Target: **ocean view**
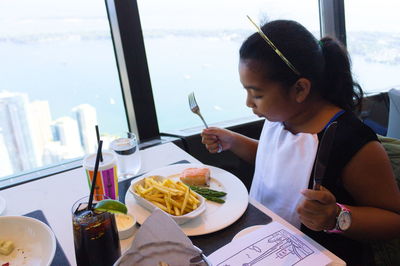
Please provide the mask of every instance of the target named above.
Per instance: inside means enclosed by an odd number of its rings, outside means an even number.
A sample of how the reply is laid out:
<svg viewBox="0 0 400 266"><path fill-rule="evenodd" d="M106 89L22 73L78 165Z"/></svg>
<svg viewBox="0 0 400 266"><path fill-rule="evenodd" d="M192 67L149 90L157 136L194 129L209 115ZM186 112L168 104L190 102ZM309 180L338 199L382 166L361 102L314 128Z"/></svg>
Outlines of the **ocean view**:
<svg viewBox="0 0 400 266"><path fill-rule="evenodd" d="M1 177L63 162L95 150L96 139L93 135L94 124L98 124L103 140L127 130L127 122L115 56L104 2L95 0L59 2L48 0L0 1L0 25L6 25L0 28L0 149L7 152L0 155L0 167L3 171ZM291 19L301 22L319 39L319 26L318 5L313 1L285 1L257 0L250 3L230 0L191 2L180 0L172 0L167 3L156 0L138 1L147 59L160 132L180 133L178 131L192 132L203 126L201 120L189 110L187 95L194 91L203 116L209 125L255 116L245 104L246 93L238 78L238 50L244 39L255 31L245 17L249 15L260 22L275 19ZM400 85L397 78L400 68L400 49L399 32L397 28L374 24L367 27L370 17L369 12L374 8L370 8L355 20L353 15L346 17L347 43L352 60L355 77L367 94L378 93ZM352 2L346 12L357 12L357 5ZM385 13L382 23L391 21Z"/></svg>
<svg viewBox="0 0 400 266"><path fill-rule="evenodd" d="M39 100L49 101L52 119L70 114L73 107L86 102L96 108L99 122L104 133L116 133L126 126L124 110L114 55L111 41L106 32L88 32L90 33L28 36L8 38L4 35L0 40L0 56L2 60L0 71L3 77L0 87L0 91L28 93L30 101ZM252 115L251 111L245 106L245 92L240 84L237 71L238 48L247 34L239 29L238 32L204 32L198 35L192 34L186 37L182 33L177 36L171 33L145 39L148 61L160 129L164 131L188 128L200 125L200 121L188 111L187 96L193 90L206 119L211 123ZM395 57L366 57L370 51L360 51L357 47L361 45L349 43L355 47L350 47L355 75L367 94L387 90L399 83L396 74L400 69ZM393 46L390 51L398 51L400 46ZM175 67L169 67L172 59ZM363 47L371 47L364 43ZM171 119L179 116L181 119ZM384 40L385 34L380 37ZM189 46L190 50L184 49Z"/></svg>

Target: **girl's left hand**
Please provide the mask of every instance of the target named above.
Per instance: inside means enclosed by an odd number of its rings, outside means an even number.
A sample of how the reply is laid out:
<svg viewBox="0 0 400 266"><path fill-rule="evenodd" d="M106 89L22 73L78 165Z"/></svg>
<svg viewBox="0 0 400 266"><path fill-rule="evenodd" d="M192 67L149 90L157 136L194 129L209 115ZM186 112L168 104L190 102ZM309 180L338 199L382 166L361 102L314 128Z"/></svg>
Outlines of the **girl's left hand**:
<svg viewBox="0 0 400 266"><path fill-rule="evenodd" d="M336 199L334 195L328 190L321 185L321 190L316 190L306 189L300 192L305 196L303 201L297 206L297 211L300 217L300 221L306 226L312 230L316 231L327 230L333 229L335 225L336 221L336 217L338 210L336 203Z"/></svg>

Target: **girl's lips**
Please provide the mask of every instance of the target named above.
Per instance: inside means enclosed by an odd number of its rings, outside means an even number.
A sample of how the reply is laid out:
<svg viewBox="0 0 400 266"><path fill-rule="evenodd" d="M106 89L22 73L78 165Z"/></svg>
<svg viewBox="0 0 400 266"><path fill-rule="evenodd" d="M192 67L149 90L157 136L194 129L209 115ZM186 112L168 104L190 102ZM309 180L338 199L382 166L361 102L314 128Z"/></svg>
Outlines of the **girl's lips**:
<svg viewBox="0 0 400 266"><path fill-rule="evenodd" d="M259 117L262 117L262 115L253 110L253 113Z"/></svg>

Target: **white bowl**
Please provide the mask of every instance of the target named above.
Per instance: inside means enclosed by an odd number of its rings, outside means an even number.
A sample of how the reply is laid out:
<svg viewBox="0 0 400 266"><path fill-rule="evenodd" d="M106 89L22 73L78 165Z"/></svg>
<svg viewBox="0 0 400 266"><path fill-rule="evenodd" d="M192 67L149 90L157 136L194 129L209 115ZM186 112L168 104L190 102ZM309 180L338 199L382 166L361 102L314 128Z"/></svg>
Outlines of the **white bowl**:
<svg viewBox="0 0 400 266"><path fill-rule="evenodd" d="M116 213L115 216L118 231L119 239L121 240L126 239L132 236L135 231L136 220L133 215L129 214L122 214Z"/></svg>
<svg viewBox="0 0 400 266"><path fill-rule="evenodd" d="M197 196L200 202L199 206L194 210L184 215L179 216L171 215L167 213L177 224L183 224L197 217L202 214L205 210L206 207L205 200L202 196L196 193ZM144 185L144 178L149 177L147 176L145 177L144 177L139 180L132 180L131 184L129 188L130 193L132 193L137 202L143 207L147 209L152 212L154 209L158 209L158 207L154 205L154 204L138 195L134 190L134 186L138 184L143 185ZM157 181L161 181L165 179L167 179L161 176L153 176Z"/></svg>
<svg viewBox="0 0 400 266"><path fill-rule="evenodd" d="M34 265L47 266L51 264L56 250L56 240L53 232L46 224L36 219L23 216L4 216L0 218L0 238L3 240L8 240L14 243L14 249L8 256L0 255L0 265L8 262L12 265Z"/></svg>

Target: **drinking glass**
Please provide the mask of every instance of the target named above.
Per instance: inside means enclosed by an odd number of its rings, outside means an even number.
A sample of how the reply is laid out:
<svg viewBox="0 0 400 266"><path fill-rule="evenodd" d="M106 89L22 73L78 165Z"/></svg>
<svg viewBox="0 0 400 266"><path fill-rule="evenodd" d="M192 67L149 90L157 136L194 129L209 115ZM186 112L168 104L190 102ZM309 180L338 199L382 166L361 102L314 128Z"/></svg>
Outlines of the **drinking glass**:
<svg viewBox="0 0 400 266"><path fill-rule="evenodd" d="M78 266L106 266L113 265L116 260L121 256L121 251L117 228L114 214L109 212L103 212L92 210L87 210L89 197L87 196L76 201L72 208L72 214L73 230L75 251L76 261ZM93 201L93 205L95 205L97 201Z"/></svg>
<svg viewBox="0 0 400 266"><path fill-rule="evenodd" d="M141 158L139 150L138 142L135 134L130 132L126 132L126 135L124 134L111 142L110 145L110 149L114 151L117 157L118 175L121 178L126 178L135 176L139 171L141 167Z"/></svg>

